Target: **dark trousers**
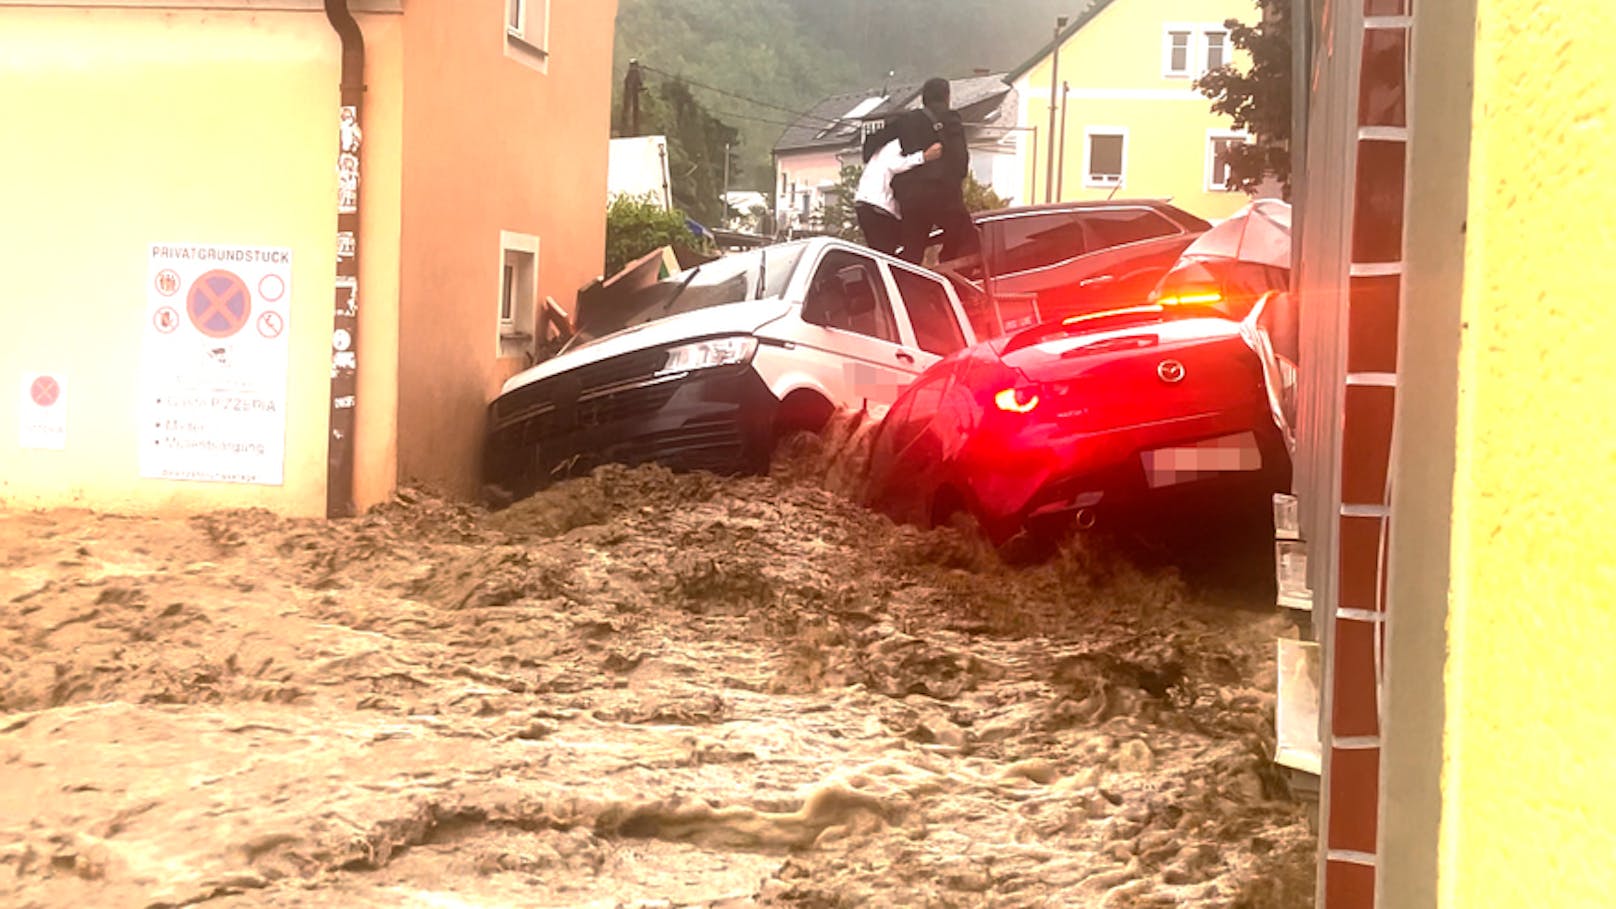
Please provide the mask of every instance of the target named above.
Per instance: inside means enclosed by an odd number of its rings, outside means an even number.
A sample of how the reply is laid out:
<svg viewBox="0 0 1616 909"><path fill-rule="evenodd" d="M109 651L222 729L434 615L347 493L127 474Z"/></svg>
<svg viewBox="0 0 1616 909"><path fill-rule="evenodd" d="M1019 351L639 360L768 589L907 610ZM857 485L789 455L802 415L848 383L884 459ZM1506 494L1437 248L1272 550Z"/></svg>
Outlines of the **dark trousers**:
<svg viewBox="0 0 1616 909"><path fill-rule="evenodd" d="M899 220L890 213L876 206L859 201L855 206L857 221L867 246L880 252L892 255L896 253L901 241L901 226Z"/></svg>
<svg viewBox="0 0 1616 909"><path fill-rule="evenodd" d="M913 198L900 198L899 203L903 213L900 257L914 264L923 263L933 228L942 228L941 263L980 251L979 234L962 198L926 194L912 194Z"/></svg>

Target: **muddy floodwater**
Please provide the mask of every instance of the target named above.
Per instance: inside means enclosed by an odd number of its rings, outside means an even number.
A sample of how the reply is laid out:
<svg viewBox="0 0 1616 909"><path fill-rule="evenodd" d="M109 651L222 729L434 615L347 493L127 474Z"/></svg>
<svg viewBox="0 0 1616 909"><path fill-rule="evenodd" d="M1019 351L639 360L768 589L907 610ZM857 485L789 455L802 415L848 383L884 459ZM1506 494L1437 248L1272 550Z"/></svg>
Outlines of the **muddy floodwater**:
<svg viewBox="0 0 1616 909"><path fill-rule="evenodd" d="M414 491L354 522L292 521L253 511L163 521L76 512L0 512L0 905L11 907L970 907L1311 907L1315 841L1303 809L1271 767L1275 637L1290 631L1273 609L1206 607L1171 574L1140 571L1082 546L1041 567L1009 569L965 535L900 528L845 501L815 469L738 480L609 468L492 515Z"/></svg>

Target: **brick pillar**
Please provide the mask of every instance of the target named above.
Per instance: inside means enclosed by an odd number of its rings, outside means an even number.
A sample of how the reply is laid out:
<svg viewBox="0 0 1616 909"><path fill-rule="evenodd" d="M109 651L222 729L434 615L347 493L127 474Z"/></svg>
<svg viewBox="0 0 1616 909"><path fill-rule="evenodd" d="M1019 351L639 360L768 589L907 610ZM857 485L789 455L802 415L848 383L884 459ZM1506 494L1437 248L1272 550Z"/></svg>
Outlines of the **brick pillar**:
<svg viewBox="0 0 1616 909"><path fill-rule="evenodd" d="M1398 383L1398 327L1402 293L1405 180L1409 127L1406 96L1413 0L1362 0L1364 13L1357 109L1358 135L1352 225L1346 376L1343 396L1339 533L1334 556L1338 596L1326 660L1331 669L1331 711L1325 777L1328 794L1324 909L1369 909L1374 906L1384 645L1387 542L1391 517L1388 480Z"/></svg>

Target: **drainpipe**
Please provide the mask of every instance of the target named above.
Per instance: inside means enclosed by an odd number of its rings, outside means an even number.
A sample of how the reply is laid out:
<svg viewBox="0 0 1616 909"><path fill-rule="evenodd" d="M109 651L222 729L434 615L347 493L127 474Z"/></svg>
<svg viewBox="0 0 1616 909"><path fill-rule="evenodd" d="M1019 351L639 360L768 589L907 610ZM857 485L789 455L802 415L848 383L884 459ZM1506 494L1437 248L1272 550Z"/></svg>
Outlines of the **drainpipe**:
<svg viewBox="0 0 1616 909"><path fill-rule="evenodd" d="M360 207L360 174L365 47L362 31L348 8L348 0L324 0L325 15L341 40L341 102L338 127L338 152L339 196L337 203L337 252L331 370L326 517L331 519L351 517L356 513L354 486L356 468L355 435L357 401Z"/></svg>
<svg viewBox="0 0 1616 909"><path fill-rule="evenodd" d="M1058 174L1056 184L1055 201L1061 201L1064 197L1064 166L1066 158L1067 121L1068 102L1070 89L1069 83L1063 82L1061 102Z"/></svg>

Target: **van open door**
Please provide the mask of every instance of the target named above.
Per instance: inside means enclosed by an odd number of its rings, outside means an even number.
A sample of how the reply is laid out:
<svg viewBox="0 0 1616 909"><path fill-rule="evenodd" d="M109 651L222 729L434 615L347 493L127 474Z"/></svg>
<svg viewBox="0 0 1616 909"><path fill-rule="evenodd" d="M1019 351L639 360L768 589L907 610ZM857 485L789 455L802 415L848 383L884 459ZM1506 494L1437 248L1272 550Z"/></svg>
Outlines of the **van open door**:
<svg viewBox="0 0 1616 909"><path fill-rule="evenodd" d="M991 269L980 253L936 265L935 269L954 285L979 340L997 338L1040 323L1042 319L1037 297L1033 294L995 293L988 289L993 286ZM980 281L974 280L966 275L980 276Z"/></svg>

